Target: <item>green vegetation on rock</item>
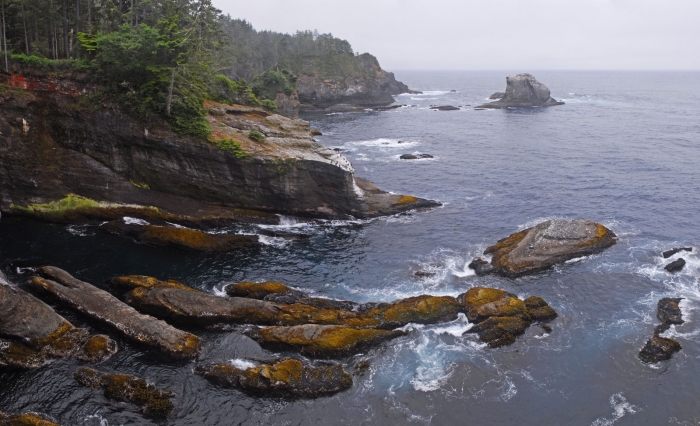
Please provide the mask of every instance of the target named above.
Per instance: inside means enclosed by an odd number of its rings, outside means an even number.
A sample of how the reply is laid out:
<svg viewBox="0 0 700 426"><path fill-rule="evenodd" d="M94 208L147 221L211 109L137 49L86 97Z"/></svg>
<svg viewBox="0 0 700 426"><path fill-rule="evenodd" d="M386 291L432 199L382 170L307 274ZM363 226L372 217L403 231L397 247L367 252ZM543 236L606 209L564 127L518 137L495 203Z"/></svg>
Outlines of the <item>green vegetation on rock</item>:
<svg viewBox="0 0 700 426"><path fill-rule="evenodd" d="M248 137L253 140L257 142L262 142L266 139L265 135L258 131L253 130L249 132Z"/></svg>
<svg viewBox="0 0 700 426"><path fill-rule="evenodd" d="M61 200L40 204L31 204L25 207L18 206L13 203L10 207L11 211L24 213L27 214L48 214L61 215L68 211L83 208L95 208L100 207L100 203L89 198L74 194L69 194Z"/></svg>
<svg viewBox="0 0 700 426"><path fill-rule="evenodd" d="M237 158L243 158L251 156L246 152L242 148L239 143L231 139L224 139L215 143L218 148L224 151L232 152Z"/></svg>

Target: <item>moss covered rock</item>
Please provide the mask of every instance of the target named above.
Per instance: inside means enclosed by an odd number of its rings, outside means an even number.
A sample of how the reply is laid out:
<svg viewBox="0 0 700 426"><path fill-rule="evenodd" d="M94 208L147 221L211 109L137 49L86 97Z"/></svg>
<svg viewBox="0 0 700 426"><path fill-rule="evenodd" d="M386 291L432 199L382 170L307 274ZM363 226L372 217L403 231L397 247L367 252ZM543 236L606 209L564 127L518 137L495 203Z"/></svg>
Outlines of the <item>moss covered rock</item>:
<svg viewBox="0 0 700 426"><path fill-rule="evenodd" d="M674 354L682 349L680 343L674 339L666 338L656 335L649 339L639 353L639 357L643 362L650 363L655 363L661 361L670 359Z"/></svg>
<svg viewBox="0 0 700 426"><path fill-rule="evenodd" d="M468 311L467 316L469 321L478 323L495 316L502 317L522 317L525 313L525 303L516 297L508 295L495 301L483 304Z"/></svg>
<svg viewBox="0 0 700 426"><path fill-rule="evenodd" d="M31 413L9 415L0 412L0 426L61 426L37 414Z"/></svg>
<svg viewBox="0 0 700 426"><path fill-rule="evenodd" d="M342 323L348 325L391 329L404 326L409 323L426 324L431 324L455 320L462 308L456 298L448 296L438 296L423 295L404 299L360 313L357 319L349 319Z"/></svg>
<svg viewBox="0 0 700 426"><path fill-rule="evenodd" d="M319 366L305 365L300 360L286 359L270 365L266 364L242 370L230 365L197 366L195 372L205 377L214 383L222 386L235 388L254 395L273 396L278 396L290 398L313 398L326 395L330 395L350 388L353 382L352 378L345 370L342 365L323 365Z"/></svg>
<svg viewBox="0 0 700 426"><path fill-rule="evenodd" d="M473 287L458 297L464 308L465 312L478 307L487 303L495 302L503 297L510 295L507 291L492 288L478 287Z"/></svg>
<svg viewBox="0 0 700 426"><path fill-rule="evenodd" d="M408 334L404 331L396 330L361 329L343 326L306 324L292 327L271 327L251 330L246 334L260 343L263 347L275 350L293 350L305 355L317 358L334 358L352 355L388 340Z"/></svg>
<svg viewBox="0 0 700 426"><path fill-rule="evenodd" d="M117 353L118 349L116 342L105 335L96 335L88 339L76 355L76 358L82 361L87 362L94 363L107 360L115 354Z"/></svg>
<svg viewBox="0 0 700 426"><path fill-rule="evenodd" d="M138 288L175 288L190 291L200 291L198 290L187 286L176 280L171 280L161 281L153 277L141 275L128 275L126 276L120 276L112 278L110 282L113 286L118 288L123 291L129 291Z"/></svg>
<svg viewBox="0 0 700 426"><path fill-rule="evenodd" d="M122 374L111 374L101 373L93 369L87 368L81 368L75 374L76 380L83 385L92 388L103 388L105 397L119 401L132 403L138 405L143 413L150 416L161 418L167 417L174 406L170 400L174 395L172 392L160 390L149 384L144 380L134 376Z"/></svg>

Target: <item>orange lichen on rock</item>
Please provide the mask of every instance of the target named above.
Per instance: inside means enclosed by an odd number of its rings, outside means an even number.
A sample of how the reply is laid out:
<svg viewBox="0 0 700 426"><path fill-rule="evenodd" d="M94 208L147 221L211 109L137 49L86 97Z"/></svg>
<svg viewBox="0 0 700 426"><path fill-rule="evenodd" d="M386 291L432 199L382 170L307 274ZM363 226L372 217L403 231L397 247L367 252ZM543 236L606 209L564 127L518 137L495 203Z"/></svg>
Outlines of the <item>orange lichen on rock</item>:
<svg viewBox="0 0 700 426"><path fill-rule="evenodd" d="M191 291L200 291L191 287L187 286L176 280L171 280L161 281L153 277L141 275L128 275L126 276L119 276L111 279L111 284L125 290L131 290L137 288L176 288Z"/></svg>
<svg viewBox="0 0 700 426"><path fill-rule="evenodd" d="M61 426L58 424L53 422L42 417L37 414L32 413L9 415L0 412L0 426Z"/></svg>
<svg viewBox="0 0 700 426"><path fill-rule="evenodd" d="M406 195L402 195L398 200L395 205L404 205L413 203L419 200L417 199L419 198L412 196Z"/></svg>
<svg viewBox="0 0 700 426"><path fill-rule="evenodd" d="M226 286L225 290L228 295L234 297L242 297L262 300L267 296L271 294L281 294L293 290L286 285L272 281L268 281L266 282L257 283L249 282L243 282Z"/></svg>

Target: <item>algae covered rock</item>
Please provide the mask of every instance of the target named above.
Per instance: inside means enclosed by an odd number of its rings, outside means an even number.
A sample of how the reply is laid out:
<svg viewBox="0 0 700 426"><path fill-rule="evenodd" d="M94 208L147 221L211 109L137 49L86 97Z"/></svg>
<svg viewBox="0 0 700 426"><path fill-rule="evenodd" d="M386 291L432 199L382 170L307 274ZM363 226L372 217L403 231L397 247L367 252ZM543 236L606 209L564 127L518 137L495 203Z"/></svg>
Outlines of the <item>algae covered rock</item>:
<svg viewBox="0 0 700 426"><path fill-rule="evenodd" d="M556 311L547 304L541 297L535 296L529 296L524 302L526 309L526 314L531 320L544 322L554 320L557 316Z"/></svg>
<svg viewBox="0 0 700 426"><path fill-rule="evenodd" d="M195 373L199 374L218 385L235 388L255 395L272 396L292 398L315 398L321 396L330 395L351 388L353 383L352 377L346 372L342 365L322 365L318 366L304 365L300 360L286 359L270 365L265 364L243 370L231 365L223 365L199 366L195 369Z"/></svg>
<svg viewBox="0 0 700 426"><path fill-rule="evenodd" d="M679 306L680 301L684 298L661 298L657 304L657 317L662 323L675 324L677 325L685 323L682 317L682 312Z"/></svg>
<svg viewBox="0 0 700 426"><path fill-rule="evenodd" d="M61 426L35 413L30 413L10 415L0 412L0 426Z"/></svg>
<svg viewBox="0 0 700 426"><path fill-rule="evenodd" d="M673 339L661 337L656 335L649 339L639 354L639 358L646 363L655 363L661 361L670 359L674 354L682 349L680 343Z"/></svg>
<svg viewBox="0 0 700 426"><path fill-rule="evenodd" d="M87 368L81 368L74 375L75 379L84 386L97 389L103 387L105 397L119 401L132 403L138 405L143 413L150 416L161 418L167 417L174 406L169 399L175 395L171 392L157 389L142 379L134 376L123 374L111 374L101 373L93 369Z"/></svg>
<svg viewBox="0 0 700 426"><path fill-rule="evenodd" d="M388 340L406 335L406 331L396 330L362 329L342 326L306 324L292 327L270 327L252 330L246 333L250 337L256 340L262 347L274 350L292 350L297 351L304 355L317 358L334 358L352 355Z"/></svg>
<svg viewBox="0 0 700 426"><path fill-rule="evenodd" d="M401 327L409 323L426 324L432 324L451 321L455 320L462 308L456 298L448 296L438 296L423 295L404 299L360 313L358 321L348 320L344 324L389 329Z"/></svg>
<svg viewBox="0 0 700 426"><path fill-rule="evenodd" d="M467 312L467 318L472 322L479 323L491 317L497 316L500 317L522 317L525 313L525 303L521 300L513 296L507 295L493 302L486 303L472 309Z"/></svg>
<svg viewBox="0 0 700 426"><path fill-rule="evenodd" d="M39 269L39 273L44 277L33 277L29 283L33 287L46 292L54 297L67 306L110 327L132 341L156 348L162 353L175 358L194 358L200 350L200 340L197 336L177 329L162 321L147 315L142 314L105 291L97 288L88 283L76 279L65 271L55 267L45 266Z"/></svg>
<svg viewBox="0 0 700 426"><path fill-rule="evenodd" d="M610 230L601 224L586 220L575 220L553 219L516 233L499 241L485 250L483 254L492 255L491 265L494 273L508 277L516 277L526 274L538 272L571 259L598 253L613 245L617 242L616 235Z"/></svg>
<svg viewBox="0 0 700 426"><path fill-rule="evenodd" d="M120 276L112 278L110 282L113 286L118 288L123 291L129 291L139 287L150 288L175 288L190 291L199 291L187 286L176 280L171 280L161 281L153 277L141 275L128 275L126 276Z"/></svg>
<svg viewBox="0 0 700 426"><path fill-rule="evenodd" d="M244 282L233 284L229 284L223 290L230 296L272 301L282 303L293 303L299 299L308 297L306 293L293 289L281 283L270 281L260 283Z"/></svg>
<svg viewBox="0 0 700 426"><path fill-rule="evenodd" d="M524 333L531 322L519 317L491 317L486 320L473 326L467 333L477 333L482 341L488 344L492 348L511 344L515 342L516 337Z"/></svg>
<svg viewBox="0 0 700 426"><path fill-rule="evenodd" d="M117 353L118 349L116 342L105 335L96 335L88 339L76 355L76 358L82 361L87 362L94 363L107 360Z"/></svg>
<svg viewBox="0 0 700 426"><path fill-rule="evenodd" d="M75 352L88 336L87 330L75 327L42 301L11 284L1 272L0 274L0 367L8 367L28 369L40 367L53 359L63 358Z"/></svg>

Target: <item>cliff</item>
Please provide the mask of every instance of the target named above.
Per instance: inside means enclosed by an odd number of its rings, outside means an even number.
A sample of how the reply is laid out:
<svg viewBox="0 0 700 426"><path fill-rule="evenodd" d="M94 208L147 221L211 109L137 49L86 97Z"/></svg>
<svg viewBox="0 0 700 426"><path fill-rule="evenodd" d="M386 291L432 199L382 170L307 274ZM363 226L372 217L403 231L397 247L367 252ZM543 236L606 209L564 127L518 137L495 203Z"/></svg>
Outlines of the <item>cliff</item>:
<svg viewBox="0 0 700 426"><path fill-rule="evenodd" d="M276 213L325 218L366 218L437 205L432 201L382 192L366 181L355 178L352 165L341 155L320 145L312 139L308 122L291 119L255 108L206 102L207 119L213 131L208 140L179 136L162 123L145 124L115 105L99 100L98 88L69 78L0 74L0 210L4 213L29 214L55 220L75 220L85 217L107 219L125 214L140 217L158 217L177 222L221 223L228 221L277 221ZM80 215L69 217L60 213L77 206L82 209Z"/></svg>

